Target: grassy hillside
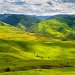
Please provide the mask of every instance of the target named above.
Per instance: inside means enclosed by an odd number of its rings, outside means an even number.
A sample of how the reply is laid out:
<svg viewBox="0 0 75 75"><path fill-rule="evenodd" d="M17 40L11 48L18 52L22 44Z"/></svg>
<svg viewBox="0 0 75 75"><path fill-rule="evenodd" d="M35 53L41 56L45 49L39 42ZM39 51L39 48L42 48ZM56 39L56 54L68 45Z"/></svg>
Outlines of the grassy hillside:
<svg viewBox="0 0 75 75"><path fill-rule="evenodd" d="M68 68L67 69L63 68L66 70L61 69L57 70L54 69L50 70L45 70L47 69L43 70L36 70L24 71L11 72L0 74L3 75L51 75L49 74L54 75L75 75L74 71L70 71L72 72L68 71L67 72Z"/></svg>
<svg viewBox="0 0 75 75"><path fill-rule="evenodd" d="M50 19L52 20L47 20L39 23L36 27L32 27L33 32L37 32L42 34L49 35L53 37L53 36L56 37L65 37L65 33L66 34L72 31L73 30L69 27L68 26L66 23L63 23L55 19Z"/></svg>
<svg viewBox="0 0 75 75"><path fill-rule="evenodd" d="M12 26L3 22L0 22L0 33L5 33L3 32L7 33L5 32L11 33L15 33L13 32L17 33L20 32L18 33L23 32L25 31L22 31L22 30Z"/></svg>
<svg viewBox="0 0 75 75"><path fill-rule="evenodd" d="M73 69L75 66L75 53L74 55L75 49L75 42L73 41L64 41L64 42L60 40L54 39L46 39L48 38L41 35L38 35L26 33L22 34L24 33L16 34L18 33L12 34L5 33L3 36L0 32L1 37L0 38L0 65L1 63L0 68L0 72L18 71L24 71L34 69L40 70L41 69L48 69L52 71L49 72L55 73L52 70L52 69L57 68L58 70L57 72L63 73L65 73L65 71L62 72L62 69L60 72L59 68L60 69L65 67L65 70L68 66L69 67ZM5 75L16 74L16 72L12 73L4 73ZM27 72L27 73L25 71L24 74L26 73L26 74L27 75L28 72L29 75L34 73L30 73L30 71ZM43 75L44 74L48 74L46 72L42 70ZM40 74L40 71L38 71L38 75ZM36 73L36 71L32 71L34 72L35 75ZM70 70L67 71L67 72L68 73Z"/></svg>
<svg viewBox="0 0 75 75"><path fill-rule="evenodd" d="M56 38L62 38L66 40L67 39L69 39L74 40L75 38L75 21L74 23L75 19L75 15L57 15L50 18L52 19L49 20L45 20L35 25L31 26L31 32L36 33L44 34L44 35Z"/></svg>
<svg viewBox="0 0 75 75"><path fill-rule="evenodd" d="M31 75L35 74L40 75L50 75L50 73L55 74L68 75L69 73L73 74L71 73L75 74L75 40L70 40L62 41L62 39L58 38L53 38L56 37L67 37L67 38L71 37L70 34L71 36L70 32L74 32L65 22L63 23L55 19L50 19L52 20L47 20L39 23L36 27L34 24L31 28L31 31L33 28L33 31L32 32L35 30L36 33L30 33L17 28L3 22L0 22L0 74L3 75L20 75L18 74L27 75ZM46 35L43 35L44 34ZM73 35L74 37L74 34ZM5 73L6 72L8 73Z"/></svg>

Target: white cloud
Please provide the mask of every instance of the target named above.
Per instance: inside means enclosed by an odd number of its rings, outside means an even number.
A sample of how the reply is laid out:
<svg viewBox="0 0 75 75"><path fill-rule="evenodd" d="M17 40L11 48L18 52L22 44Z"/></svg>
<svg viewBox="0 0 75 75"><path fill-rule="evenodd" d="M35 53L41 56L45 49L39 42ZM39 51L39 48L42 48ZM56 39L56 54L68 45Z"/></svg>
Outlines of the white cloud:
<svg viewBox="0 0 75 75"><path fill-rule="evenodd" d="M0 0L0 13L16 13L20 14L18 13L26 14L41 15L51 15L63 13L75 14L75 1L73 0Z"/></svg>

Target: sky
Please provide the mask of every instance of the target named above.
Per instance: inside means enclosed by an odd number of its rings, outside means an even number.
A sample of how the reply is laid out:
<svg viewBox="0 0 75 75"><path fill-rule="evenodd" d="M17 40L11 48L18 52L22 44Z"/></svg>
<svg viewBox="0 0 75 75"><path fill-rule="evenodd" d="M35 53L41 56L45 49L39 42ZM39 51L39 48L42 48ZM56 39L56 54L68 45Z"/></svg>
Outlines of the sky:
<svg viewBox="0 0 75 75"><path fill-rule="evenodd" d="M16 14L20 14L35 15L40 15L44 16L49 15L64 14L75 14L75 0L0 0L0 13L2 14L3 13L12 14L12 13Z"/></svg>

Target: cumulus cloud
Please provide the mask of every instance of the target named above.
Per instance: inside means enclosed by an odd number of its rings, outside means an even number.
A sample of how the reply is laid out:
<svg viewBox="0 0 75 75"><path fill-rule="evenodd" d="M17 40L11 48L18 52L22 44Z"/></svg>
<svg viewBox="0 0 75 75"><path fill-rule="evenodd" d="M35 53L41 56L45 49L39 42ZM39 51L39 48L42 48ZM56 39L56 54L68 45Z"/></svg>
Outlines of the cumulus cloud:
<svg viewBox="0 0 75 75"><path fill-rule="evenodd" d="M65 13L71 14L75 14L75 0L0 0L0 13L8 13L12 14L13 13L22 14L37 15L51 15Z"/></svg>

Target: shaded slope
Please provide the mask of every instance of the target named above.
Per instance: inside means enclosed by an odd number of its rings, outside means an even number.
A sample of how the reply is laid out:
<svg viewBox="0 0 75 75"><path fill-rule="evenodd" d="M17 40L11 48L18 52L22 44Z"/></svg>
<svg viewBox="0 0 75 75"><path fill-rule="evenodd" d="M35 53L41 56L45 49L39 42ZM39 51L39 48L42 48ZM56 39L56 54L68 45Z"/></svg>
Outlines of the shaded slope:
<svg viewBox="0 0 75 75"><path fill-rule="evenodd" d="M66 23L69 27L74 29L75 25L75 15L70 15L64 14L66 15L56 15L52 17L52 18L56 19L61 22Z"/></svg>
<svg viewBox="0 0 75 75"><path fill-rule="evenodd" d="M18 25L22 25L27 28L28 28L32 25L37 23L41 21L38 17L34 16L27 15L15 14L5 14L1 16L3 17L1 19L0 17L0 21L2 21L9 24L13 26L17 26L18 28Z"/></svg>

